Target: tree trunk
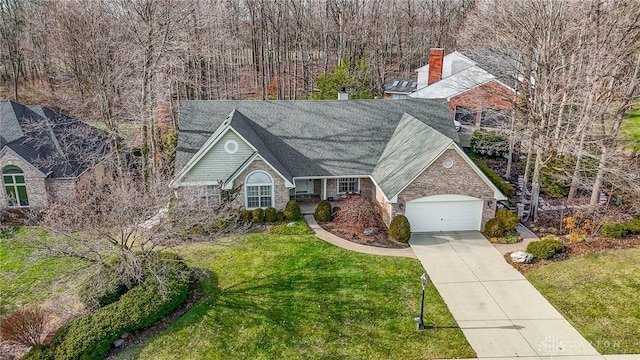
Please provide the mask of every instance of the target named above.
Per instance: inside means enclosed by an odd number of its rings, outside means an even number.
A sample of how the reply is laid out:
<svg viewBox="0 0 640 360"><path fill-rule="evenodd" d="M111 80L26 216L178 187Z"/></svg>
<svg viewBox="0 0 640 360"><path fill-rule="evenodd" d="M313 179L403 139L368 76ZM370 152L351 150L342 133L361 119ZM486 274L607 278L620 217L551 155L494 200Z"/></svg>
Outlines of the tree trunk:
<svg viewBox="0 0 640 360"><path fill-rule="evenodd" d="M568 200L572 200L575 198L578 186L582 161L585 140L588 129L584 129L581 135L579 146L578 150L577 148L576 162L572 176L572 178L568 196Z"/></svg>
<svg viewBox="0 0 640 360"><path fill-rule="evenodd" d="M510 132L509 137L509 151L507 161L507 165L505 173L505 178L509 179L511 176L511 174L513 155L516 140L515 139L515 128L516 118L515 111L512 111L512 115Z"/></svg>
<svg viewBox="0 0 640 360"><path fill-rule="evenodd" d="M537 215L539 202L540 186L540 177L543 165L542 160L544 150L542 147L538 147L536 151L536 157L533 176L532 179L531 202L530 207L530 215L534 224L537 220Z"/></svg>
<svg viewBox="0 0 640 360"><path fill-rule="evenodd" d="M598 204L600 192L603 182L605 170L608 158L608 147L604 141L601 145L601 154L599 160L598 170L593 184L591 196L589 205L592 207L596 207Z"/></svg>
<svg viewBox="0 0 640 360"><path fill-rule="evenodd" d="M530 175L531 169L531 160L533 153L533 143L535 140L535 136L531 136L529 139L529 143L527 153L524 176L523 177L523 188L522 190L523 192L522 195L524 199L526 196L528 184L528 180Z"/></svg>

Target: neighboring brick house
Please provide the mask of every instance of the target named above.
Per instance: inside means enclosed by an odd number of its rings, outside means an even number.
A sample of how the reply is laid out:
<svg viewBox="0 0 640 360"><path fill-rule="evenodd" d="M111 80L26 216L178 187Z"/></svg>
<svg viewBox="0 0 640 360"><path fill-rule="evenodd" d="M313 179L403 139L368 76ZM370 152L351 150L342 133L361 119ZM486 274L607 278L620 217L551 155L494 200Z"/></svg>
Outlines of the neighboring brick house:
<svg viewBox="0 0 640 360"><path fill-rule="evenodd" d="M27 106L3 99L0 103L0 167L3 190L0 196L0 209L11 208L45 208L51 201L63 200L74 195L77 183L81 178L88 176L91 166L100 163L108 153L109 141L105 133L84 123L41 106ZM104 170L98 165L99 172Z"/></svg>
<svg viewBox="0 0 640 360"><path fill-rule="evenodd" d="M285 101L183 101L180 113L180 130L176 158L176 174L170 185L182 196L200 196L208 202L221 196L217 189L225 191L237 190L236 207L249 209L272 207L283 210L288 200L300 195L336 201L349 194L356 193L377 201L384 210L384 220L388 223L395 214L403 213L408 217L414 231L480 230L486 221L495 215L496 200L505 200L504 196L462 151L445 100L415 100Z"/></svg>
<svg viewBox="0 0 640 360"><path fill-rule="evenodd" d="M512 104L515 97L515 90L507 84L508 80L503 77L499 78L486 70L477 63L466 56L456 51L444 56L444 49L431 49L429 53L429 64L416 70L418 74L417 90L408 97L415 98L432 99L445 98L456 121L477 126L483 125L496 125L512 108Z"/></svg>

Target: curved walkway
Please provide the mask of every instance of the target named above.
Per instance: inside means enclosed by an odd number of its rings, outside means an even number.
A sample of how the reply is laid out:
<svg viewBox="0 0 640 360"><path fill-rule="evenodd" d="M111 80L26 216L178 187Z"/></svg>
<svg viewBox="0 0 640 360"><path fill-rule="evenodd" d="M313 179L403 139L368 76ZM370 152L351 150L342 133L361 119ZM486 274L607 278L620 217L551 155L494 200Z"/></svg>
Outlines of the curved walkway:
<svg viewBox="0 0 640 360"><path fill-rule="evenodd" d="M362 253L375 255L399 257L417 258L411 248L399 249L384 248L364 245L355 243L341 238L321 228L317 223L312 215L303 215L307 223L313 230L316 236L323 240L336 246L345 249Z"/></svg>

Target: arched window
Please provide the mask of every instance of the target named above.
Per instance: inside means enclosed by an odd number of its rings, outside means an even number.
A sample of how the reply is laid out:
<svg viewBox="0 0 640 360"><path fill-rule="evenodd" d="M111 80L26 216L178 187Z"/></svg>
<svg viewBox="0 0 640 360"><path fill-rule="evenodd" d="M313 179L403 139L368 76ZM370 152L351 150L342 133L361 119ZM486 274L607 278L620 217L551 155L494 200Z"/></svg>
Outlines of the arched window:
<svg viewBox="0 0 640 360"><path fill-rule="evenodd" d="M245 182L246 206L247 209L263 208L272 207L273 205L273 181L270 175L262 171L255 171L248 175Z"/></svg>
<svg viewBox="0 0 640 360"><path fill-rule="evenodd" d="M8 205L11 207L25 207L29 205L28 200L25 178L23 171L18 166L8 165L3 170L3 181L8 201Z"/></svg>

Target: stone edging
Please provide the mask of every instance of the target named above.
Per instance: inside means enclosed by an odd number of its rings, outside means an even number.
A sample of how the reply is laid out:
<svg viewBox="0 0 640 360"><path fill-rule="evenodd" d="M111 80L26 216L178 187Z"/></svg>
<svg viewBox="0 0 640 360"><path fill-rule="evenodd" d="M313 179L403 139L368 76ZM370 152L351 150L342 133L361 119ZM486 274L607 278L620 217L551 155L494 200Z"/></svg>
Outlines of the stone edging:
<svg viewBox="0 0 640 360"><path fill-rule="evenodd" d="M339 237L321 228L317 223L312 215L303 215L307 223L313 230L317 237L333 245L344 249L367 254L385 256L399 257L416 258L416 257L411 248L401 249L394 249L369 246L355 243Z"/></svg>

